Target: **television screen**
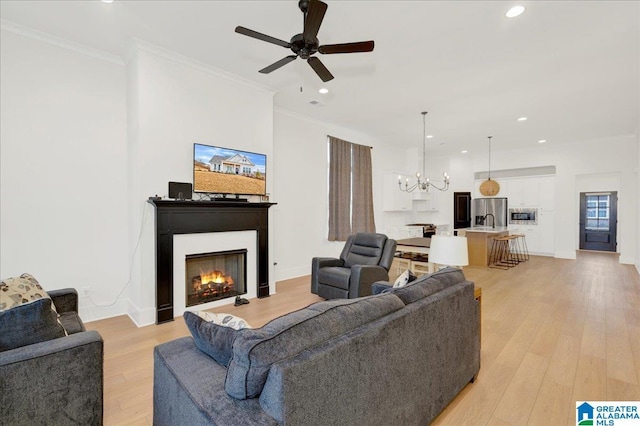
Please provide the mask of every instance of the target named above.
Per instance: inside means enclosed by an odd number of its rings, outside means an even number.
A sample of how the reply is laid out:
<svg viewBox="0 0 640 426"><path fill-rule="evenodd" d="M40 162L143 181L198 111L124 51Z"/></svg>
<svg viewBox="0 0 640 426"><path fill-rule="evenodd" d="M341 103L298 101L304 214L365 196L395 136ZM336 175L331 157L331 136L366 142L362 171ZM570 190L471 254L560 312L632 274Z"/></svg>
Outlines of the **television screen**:
<svg viewBox="0 0 640 426"><path fill-rule="evenodd" d="M208 193L248 195L266 195L266 155L226 148L205 145L194 143L194 192Z"/></svg>

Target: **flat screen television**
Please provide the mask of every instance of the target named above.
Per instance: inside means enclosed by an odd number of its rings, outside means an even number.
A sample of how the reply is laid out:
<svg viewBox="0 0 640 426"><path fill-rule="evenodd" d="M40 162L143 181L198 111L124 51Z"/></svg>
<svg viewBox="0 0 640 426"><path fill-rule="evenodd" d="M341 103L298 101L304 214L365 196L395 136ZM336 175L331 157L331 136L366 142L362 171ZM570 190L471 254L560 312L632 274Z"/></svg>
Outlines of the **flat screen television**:
<svg viewBox="0 0 640 426"><path fill-rule="evenodd" d="M194 181L193 190L197 193L232 194L241 195L266 195L266 155L227 148L206 145L194 143L194 156L193 167Z"/></svg>

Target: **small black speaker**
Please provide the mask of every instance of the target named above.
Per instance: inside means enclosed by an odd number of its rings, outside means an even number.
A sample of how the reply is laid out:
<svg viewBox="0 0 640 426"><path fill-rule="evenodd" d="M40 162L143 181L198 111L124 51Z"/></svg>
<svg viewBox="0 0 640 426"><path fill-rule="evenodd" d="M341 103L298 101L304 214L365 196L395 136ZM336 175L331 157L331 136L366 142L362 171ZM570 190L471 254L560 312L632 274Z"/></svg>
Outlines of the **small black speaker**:
<svg viewBox="0 0 640 426"><path fill-rule="evenodd" d="M173 182L169 182L168 195L169 198L175 199L179 200L192 199L192 183Z"/></svg>

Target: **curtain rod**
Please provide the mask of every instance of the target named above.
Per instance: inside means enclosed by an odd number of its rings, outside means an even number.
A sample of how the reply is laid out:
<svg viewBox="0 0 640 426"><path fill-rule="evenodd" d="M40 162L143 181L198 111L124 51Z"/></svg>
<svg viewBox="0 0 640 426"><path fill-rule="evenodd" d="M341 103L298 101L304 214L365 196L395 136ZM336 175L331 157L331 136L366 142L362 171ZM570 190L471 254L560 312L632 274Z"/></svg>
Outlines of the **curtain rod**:
<svg viewBox="0 0 640 426"><path fill-rule="evenodd" d="M335 137L331 135L327 134L326 136L332 138L342 140L345 142L349 143L354 145L365 146L371 149L372 149L375 147L366 145L358 144L341 139L342 138Z"/></svg>

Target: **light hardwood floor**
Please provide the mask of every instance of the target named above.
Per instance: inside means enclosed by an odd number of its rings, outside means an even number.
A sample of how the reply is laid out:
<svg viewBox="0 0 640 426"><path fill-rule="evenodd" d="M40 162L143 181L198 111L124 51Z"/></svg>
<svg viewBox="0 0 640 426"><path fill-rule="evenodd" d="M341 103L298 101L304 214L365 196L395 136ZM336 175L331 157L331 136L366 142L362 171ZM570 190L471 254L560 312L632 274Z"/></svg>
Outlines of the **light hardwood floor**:
<svg viewBox="0 0 640 426"><path fill-rule="evenodd" d="M640 277L633 266L619 264L617 254L579 252L576 261L532 256L531 260L507 271L485 268L464 268L465 276L482 288L482 337L481 368L477 382L467 386L435 421L433 425L575 425L575 402L591 400L640 400ZM106 425L152 424L153 346L189 334L182 319L166 324L136 328L126 316L87 323L87 328L98 330L105 340L105 388L104 409ZM217 308L215 312L229 312L244 318L254 326L260 326L273 318L320 300L309 292L309 276L278 283L278 294L264 299L255 299L245 306Z"/></svg>

